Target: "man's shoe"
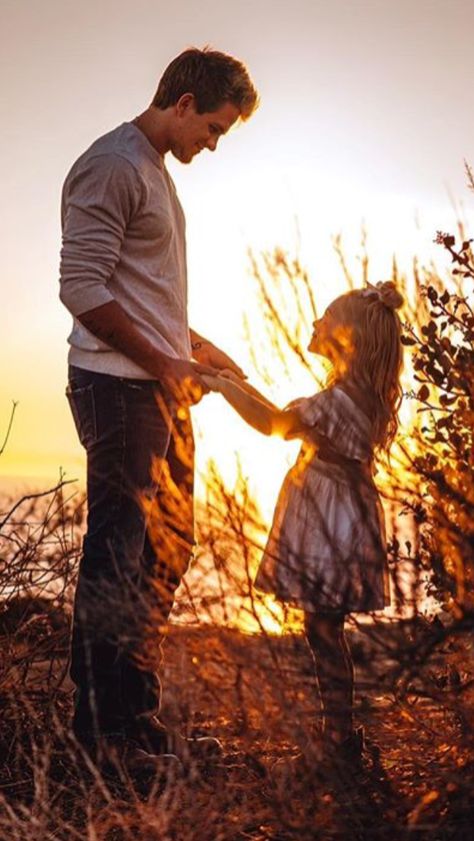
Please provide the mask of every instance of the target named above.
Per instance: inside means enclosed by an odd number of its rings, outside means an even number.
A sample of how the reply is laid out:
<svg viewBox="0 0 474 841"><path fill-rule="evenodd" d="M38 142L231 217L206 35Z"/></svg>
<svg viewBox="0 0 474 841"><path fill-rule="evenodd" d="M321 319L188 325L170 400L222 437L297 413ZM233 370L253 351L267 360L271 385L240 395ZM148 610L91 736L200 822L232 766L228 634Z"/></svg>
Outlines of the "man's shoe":
<svg viewBox="0 0 474 841"><path fill-rule="evenodd" d="M330 782L347 783L352 780L356 780L364 769L364 751L365 747L363 727L358 727L345 739L339 743L330 738L323 739L315 766L316 776L326 783Z"/></svg>
<svg viewBox="0 0 474 841"><path fill-rule="evenodd" d="M335 747L334 754L337 760L356 766L362 764L364 749L365 749L364 732L362 725L353 731L352 734L341 743Z"/></svg>
<svg viewBox="0 0 474 841"><path fill-rule="evenodd" d="M126 738L123 733L115 733L103 734L95 738L82 739L79 743L92 761L105 776L138 779L142 781L164 782L168 779L176 779L183 771L182 763L177 756L169 752L162 752L158 754L147 751L133 740Z"/></svg>
<svg viewBox="0 0 474 841"><path fill-rule="evenodd" d="M184 737L175 732L170 731L155 717L148 718L141 717L125 727L125 735L139 747L152 754L159 755L176 755L183 764L205 762L220 758L224 752L220 741L213 737Z"/></svg>

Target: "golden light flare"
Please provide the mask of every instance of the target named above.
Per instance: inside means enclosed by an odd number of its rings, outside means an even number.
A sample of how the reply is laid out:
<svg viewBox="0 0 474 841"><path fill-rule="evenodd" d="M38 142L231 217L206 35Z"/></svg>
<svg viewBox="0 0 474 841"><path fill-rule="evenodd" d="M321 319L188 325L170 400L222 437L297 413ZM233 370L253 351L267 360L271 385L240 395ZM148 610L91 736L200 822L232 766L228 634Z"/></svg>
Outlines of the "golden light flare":
<svg viewBox="0 0 474 841"><path fill-rule="evenodd" d="M246 634L256 634L261 633L276 636L280 636L287 633L301 633L304 622L302 610L290 609L277 601L269 594L260 594L236 606L236 614L229 625Z"/></svg>

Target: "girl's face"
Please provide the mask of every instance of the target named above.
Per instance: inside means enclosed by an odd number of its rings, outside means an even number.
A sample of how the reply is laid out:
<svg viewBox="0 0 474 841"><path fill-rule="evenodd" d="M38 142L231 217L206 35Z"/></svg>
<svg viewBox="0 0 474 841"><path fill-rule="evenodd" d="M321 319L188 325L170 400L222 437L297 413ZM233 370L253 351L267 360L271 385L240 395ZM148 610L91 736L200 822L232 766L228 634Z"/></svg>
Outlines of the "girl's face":
<svg viewBox="0 0 474 841"><path fill-rule="evenodd" d="M316 319L313 323L313 332L308 346L308 350L313 353L323 356L334 362L334 356L338 346L337 335L336 336L338 326L329 306L320 319Z"/></svg>

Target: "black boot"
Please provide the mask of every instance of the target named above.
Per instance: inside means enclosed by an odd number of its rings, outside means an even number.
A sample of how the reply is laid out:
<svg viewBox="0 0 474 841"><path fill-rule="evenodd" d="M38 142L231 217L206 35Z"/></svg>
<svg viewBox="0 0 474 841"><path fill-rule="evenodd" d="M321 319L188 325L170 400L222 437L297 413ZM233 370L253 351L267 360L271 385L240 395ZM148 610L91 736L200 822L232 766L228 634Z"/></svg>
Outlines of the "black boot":
<svg viewBox="0 0 474 841"><path fill-rule="evenodd" d="M148 782L158 782L162 783L176 779L182 775L184 769L181 761L174 753L162 751L158 754L145 749L134 740L126 737L123 732L114 733L110 732L98 735L92 733L87 737L77 739L82 750L88 758L105 776L123 780L127 778L143 783Z"/></svg>
<svg viewBox="0 0 474 841"><path fill-rule="evenodd" d="M359 726L341 743L334 747L334 755L337 761L356 767L362 765L364 749L365 747L363 726Z"/></svg>
<svg viewBox="0 0 474 841"><path fill-rule="evenodd" d="M331 776L336 772L347 774L361 770L363 766L364 742L364 731L362 725L354 730L348 737L341 742L337 742L333 739L327 738L323 743L322 760L318 768L319 772L324 776Z"/></svg>
<svg viewBox="0 0 474 841"><path fill-rule="evenodd" d="M198 763L216 759L222 756L223 748L219 740L213 737L183 737L178 733L168 730L159 720L156 716L148 717L143 716L136 719L124 727L125 735L146 751L157 755L164 754L172 754L177 756L184 765L194 761Z"/></svg>

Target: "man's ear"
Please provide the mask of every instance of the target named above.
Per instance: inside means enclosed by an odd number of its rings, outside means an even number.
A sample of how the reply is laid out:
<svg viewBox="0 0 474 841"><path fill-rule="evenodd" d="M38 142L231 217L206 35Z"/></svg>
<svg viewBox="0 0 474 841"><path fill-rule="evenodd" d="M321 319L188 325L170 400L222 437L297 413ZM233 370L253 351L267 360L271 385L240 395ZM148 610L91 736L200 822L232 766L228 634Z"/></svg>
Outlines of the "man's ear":
<svg viewBox="0 0 474 841"><path fill-rule="evenodd" d="M191 109L195 109L195 99L194 94L188 92L181 95L181 96L176 103L175 106L177 116L182 116Z"/></svg>

